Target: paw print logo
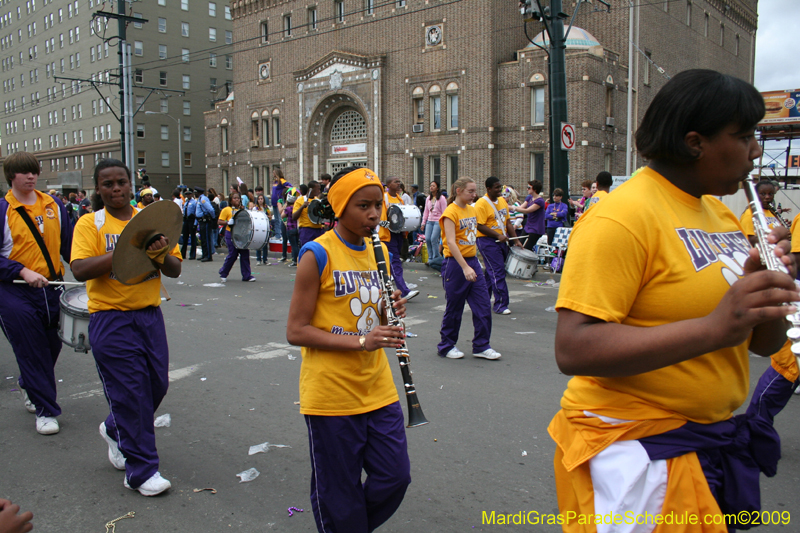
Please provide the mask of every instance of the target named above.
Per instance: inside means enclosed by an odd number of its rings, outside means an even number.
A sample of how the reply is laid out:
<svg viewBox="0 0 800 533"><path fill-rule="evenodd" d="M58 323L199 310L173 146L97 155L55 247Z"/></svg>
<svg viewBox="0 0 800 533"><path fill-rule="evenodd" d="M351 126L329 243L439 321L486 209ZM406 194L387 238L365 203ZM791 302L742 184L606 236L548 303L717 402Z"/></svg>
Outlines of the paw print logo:
<svg viewBox="0 0 800 533"><path fill-rule="evenodd" d="M380 318L374 306L369 304L377 304L380 299L380 292L379 288L375 286L371 287L361 286L358 292L358 295L351 299L350 304L350 309L353 315L358 317L357 326L359 332L368 332L380 324Z"/></svg>
<svg viewBox="0 0 800 533"><path fill-rule="evenodd" d="M721 255L719 257L720 261L725 265L721 270L722 275L729 284L732 285L744 275L744 270L743 268L748 256L741 252L735 252L732 257Z"/></svg>

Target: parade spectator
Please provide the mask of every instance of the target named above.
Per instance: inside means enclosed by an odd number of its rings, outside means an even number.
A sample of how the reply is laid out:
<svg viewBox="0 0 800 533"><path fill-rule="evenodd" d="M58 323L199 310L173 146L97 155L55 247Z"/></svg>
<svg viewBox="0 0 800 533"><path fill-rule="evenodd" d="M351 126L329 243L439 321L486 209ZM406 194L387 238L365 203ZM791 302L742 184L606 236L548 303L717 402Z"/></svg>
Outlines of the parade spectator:
<svg viewBox="0 0 800 533"><path fill-rule="evenodd" d="M255 282L256 278L251 274L249 249L237 249L233 243L231 230L235 223L235 216L237 212L243 209L241 202L241 198L239 192L234 192L229 198L229 205L220 213L219 224L224 226L225 240L227 246L228 252L222 267L219 271L221 282L225 283L230 272L237 258L239 259L242 277L242 281L247 282Z"/></svg>
<svg viewBox="0 0 800 533"><path fill-rule="evenodd" d="M426 199L423 211L422 226L424 229L429 262L440 256L439 252L440 240L440 218L447 206L447 199L440 189L439 183L433 180L429 187L430 194Z"/></svg>
<svg viewBox="0 0 800 533"><path fill-rule="evenodd" d="M182 211L183 204L183 200L182 195L180 189L175 189L172 194L172 200Z"/></svg>
<svg viewBox="0 0 800 533"><path fill-rule="evenodd" d="M292 184L285 180L283 172L279 167L274 167L272 173L273 183L272 185L271 198L273 222L273 229L275 237L282 240L282 231L283 225L280 218L278 207L278 199L282 197L286 189L292 187Z"/></svg>
<svg viewBox="0 0 800 533"><path fill-rule="evenodd" d="M86 190L80 190L78 198L79 202L79 210L78 212L79 218L87 213L91 212L91 200L87 196Z"/></svg>
<svg viewBox="0 0 800 533"><path fill-rule="evenodd" d="M139 209L143 209L149 205L154 202L154 194L152 190L148 188L140 190L140 196L141 200L137 206Z"/></svg>
<svg viewBox="0 0 800 533"><path fill-rule="evenodd" d="M558 228L565 226L568 214L568 208L566 203L562 202L563 196L563 190L558 188L553 191L553 203L546 208L545 214L546 230L548 245L552 245L555 234Z"/></svg>
<svg viewBox="0 0 800 533"><path fill-rule="evenodd" d="M286 200L285 208L283 215L286 220L287 235L291 246L292 256L292 260L289 266L296 267L300 248L299 243L299 230L297 222L292 215L294 205L300 192L295 188L290 188L285 192Z"/></svg>
<svg viewBox="0 0 800 533"><path fill-rule="evenodd" d="M327 192L330 185L331 179L331 175L326 173L322 173L324 174L320 175L319 180L322 192Z"/></svg>
<svg viewBox="0 0 800 533"><path fill-rule="evenodd" d="M70 220L70 222L73 228L79 217L79 210L80 208L76 193L69 193L68 200L67 204L65 206L67 210Z"/></svg>
<svg viewBox="0 0 800 533"><path fill-rule="evenodd" d="M542 183L537 180L528 182L527 190L528 195L522 205L514 209L526 214L526 221L524 226L524 230L527 235L524 245L524 248L532 251L537 244L539 240L545 233L545 201L541 194L543 187Z"/></svg>
<svg viewBox="0 0 800 533"><path fill-rule="evenodd" d="M199 228L200 240L202 248L202 255L201 262L208 262L213 260L212 256L214 252L214 245L211 239L211 231L216 231L217 226L216 222L217 220L215 210L204 189L200 187L194 187L198 197L196 205L195 215L199 223Z"/></svg>
<svg viewBox="0 0 800 533"><path fill-rule="evenodd" d="M588 201L584 206L584 213L590 208L597 204L602 199L609 194L611 186L613 185L613 177L608 171L601 171L597 176L594 183L596 190Z"/></svg>
<svg viewBox="0 0 800 533"><path fill-rule="evenodd" d="M592 194L591 190L592 182L591 180L584 180L581 184L581 191L582 195L579 200L574 200L569 197L569 204L575 208L575 219L577 220L584 211L584 207L587 201L591 198Z"/></svg>

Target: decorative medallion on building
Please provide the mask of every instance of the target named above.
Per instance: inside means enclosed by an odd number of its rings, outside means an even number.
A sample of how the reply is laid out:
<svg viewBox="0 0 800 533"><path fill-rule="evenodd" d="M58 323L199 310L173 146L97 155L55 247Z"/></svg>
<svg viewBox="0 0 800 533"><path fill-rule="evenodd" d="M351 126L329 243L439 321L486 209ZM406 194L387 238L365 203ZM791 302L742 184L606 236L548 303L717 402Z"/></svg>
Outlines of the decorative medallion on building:
<svg viewBox="0 0 800 533"><path fill-rule="evenodd" d="M442 44L443 31L442 24L429 25L431 26L426 27L425 35L426 45L428 47L433 47L438 46Z"/></svg>
<svg viewBox="0 0 800 533"><path fill-rule="evenodd" d="M342 85L343 79L342 73L337 70L330 74L330 86L331 90L337 90L341 89Z"/></svg>
<svg viewBox="0 0 800 533"><path fill-rule="evenodd" d="M270 62L263 62L259 64L258 69L259 81L265 81L270 79L271 73L271 66Z"/></svg>

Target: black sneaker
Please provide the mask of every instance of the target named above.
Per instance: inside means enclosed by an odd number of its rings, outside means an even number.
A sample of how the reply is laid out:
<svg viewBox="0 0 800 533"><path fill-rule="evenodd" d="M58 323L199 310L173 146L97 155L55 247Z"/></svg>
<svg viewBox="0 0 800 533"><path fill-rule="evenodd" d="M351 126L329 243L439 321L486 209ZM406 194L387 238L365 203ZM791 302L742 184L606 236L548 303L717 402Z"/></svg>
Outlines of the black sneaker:
<svg viewBox="0 0 800 533"><path fill-rule="evenodd" d="M283 257L279 259L278 262L286 262L287 260L287 258L285 257Z"/></svg>

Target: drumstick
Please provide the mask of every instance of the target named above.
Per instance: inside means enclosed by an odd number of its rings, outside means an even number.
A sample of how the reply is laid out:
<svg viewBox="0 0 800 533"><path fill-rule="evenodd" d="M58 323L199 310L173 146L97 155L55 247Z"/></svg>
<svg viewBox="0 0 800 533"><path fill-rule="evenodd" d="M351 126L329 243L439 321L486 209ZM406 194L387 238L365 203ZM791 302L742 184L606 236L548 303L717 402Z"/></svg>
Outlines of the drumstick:
<svg viewBox="0 0 800 533"><path fill-rule="evenodd" d="M523 235L525 236L511 237L506 240L516 240L520 239L527 238L527 235ZM500 240L496 240L497 243L501 242Z"/></svg>
<svg viewBox="0 0 800 533"><path fill-rule="evenodd" d="M56 281L55 281L49 281L48 284L51 285L85 285L85 283L83 282ZM18 284L27 284L27 282L23 280L14 280L13 283Z"/></svg>

